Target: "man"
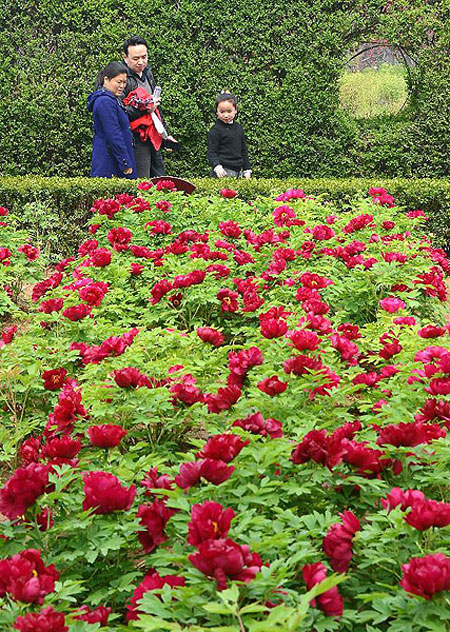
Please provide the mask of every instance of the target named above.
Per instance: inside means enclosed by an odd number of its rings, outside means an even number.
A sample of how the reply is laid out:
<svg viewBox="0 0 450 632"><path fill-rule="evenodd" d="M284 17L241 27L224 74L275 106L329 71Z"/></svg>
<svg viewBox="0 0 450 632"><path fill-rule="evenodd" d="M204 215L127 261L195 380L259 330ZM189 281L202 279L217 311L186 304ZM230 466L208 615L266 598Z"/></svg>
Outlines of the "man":
<svg viewBox="0 0 450 632"><path fill-rule="evenodd" d="M152 95L157 83L148 65L148 48L144 37L134 36L125 41L123 46L124 66L127 76L127 83L123 94L124 98L132 91L140 87ZM138 132L133 132L136 164L138 178L147 178L166 175L164 165L160 151L155 149L150 139L142 141ZM127 106L126 109L130 122L142 117L143 112L131 106ZM160 114L159 98L154 101ZM168 136L166 140L176 142L172 136ZM162 119L165 127L164 119Z"/></svg>

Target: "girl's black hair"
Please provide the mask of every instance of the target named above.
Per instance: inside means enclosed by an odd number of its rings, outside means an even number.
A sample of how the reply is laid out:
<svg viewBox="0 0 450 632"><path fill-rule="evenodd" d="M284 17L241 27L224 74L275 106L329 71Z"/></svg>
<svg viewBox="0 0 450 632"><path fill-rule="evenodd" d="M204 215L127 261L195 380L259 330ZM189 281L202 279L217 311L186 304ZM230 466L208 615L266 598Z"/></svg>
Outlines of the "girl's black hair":
<svg viewBox="0 0 450 632"><path fill-rule="evenodd" d="M231 101L235 108L237 109L237 99L235 95L230 92L232 91L227 90L223 90L219 95L216 100L216 109L221 102L227 101Z"/></svg>
<svg viewBox="0 0 450 632"><path fill-rule="evenodd" d="M126 70L122 62L113 61L108 64L104 69L99 72L97 79L96 89L102 88L105 77L111 80L115 77L120 74L126 74Z"/></svg>

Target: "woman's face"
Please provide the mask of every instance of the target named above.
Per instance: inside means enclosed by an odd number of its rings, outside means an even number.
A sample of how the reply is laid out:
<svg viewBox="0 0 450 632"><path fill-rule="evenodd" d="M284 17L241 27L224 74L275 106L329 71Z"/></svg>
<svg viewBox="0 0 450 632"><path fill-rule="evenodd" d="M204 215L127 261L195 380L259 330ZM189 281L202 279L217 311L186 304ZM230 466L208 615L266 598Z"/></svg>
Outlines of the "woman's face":
<svg viewBox="0 0 450 632"><path fill-rule="evenodd" d="M106 77L104 78L103 87L110 92L116 96L122 96L127 80L127 73L121 73L110 79Z"/></svg>

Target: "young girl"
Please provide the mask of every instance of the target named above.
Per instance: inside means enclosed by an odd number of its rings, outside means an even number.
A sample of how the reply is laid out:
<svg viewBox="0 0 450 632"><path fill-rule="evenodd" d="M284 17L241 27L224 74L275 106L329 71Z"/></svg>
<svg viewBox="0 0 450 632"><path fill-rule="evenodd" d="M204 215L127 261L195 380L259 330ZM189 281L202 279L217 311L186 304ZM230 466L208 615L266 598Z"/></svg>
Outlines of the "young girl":
<svg viewBox="0 0 450 632"><path fill-rule="evenodd" d="M225 177L243 177L248 179L252 176L244 132L240 124L235 121L237 110L237 103L236 98L230 91L222 91L216 101L217 121L208 134L208 159L213 171L212 176L220 178Z"/></svg>

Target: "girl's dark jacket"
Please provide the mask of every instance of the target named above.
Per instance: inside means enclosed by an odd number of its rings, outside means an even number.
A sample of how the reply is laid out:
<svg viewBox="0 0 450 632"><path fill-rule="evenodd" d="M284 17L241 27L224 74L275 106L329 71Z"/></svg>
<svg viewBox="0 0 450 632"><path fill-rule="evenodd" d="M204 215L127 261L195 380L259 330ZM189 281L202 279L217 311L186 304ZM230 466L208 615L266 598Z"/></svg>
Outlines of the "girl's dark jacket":
<svg viewBox="0 0 450 632"><path fill-rule="evenodd" d="M120 177L130 179L137 179L137 173L134 154L132 134L128 117L121 103L117 97L102 87L88 96L88 109L93 115L93 124L94 134L92 150L92 158L91 177ZM131 174L125 176L123 172L130 167L134 170Z"/></svg>

